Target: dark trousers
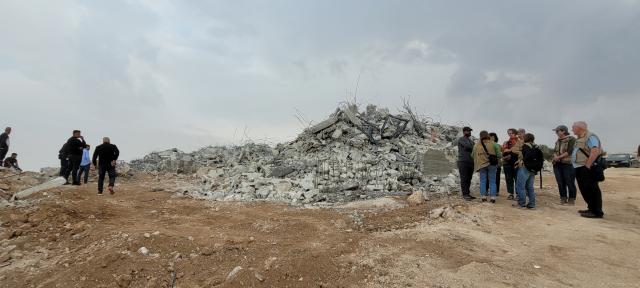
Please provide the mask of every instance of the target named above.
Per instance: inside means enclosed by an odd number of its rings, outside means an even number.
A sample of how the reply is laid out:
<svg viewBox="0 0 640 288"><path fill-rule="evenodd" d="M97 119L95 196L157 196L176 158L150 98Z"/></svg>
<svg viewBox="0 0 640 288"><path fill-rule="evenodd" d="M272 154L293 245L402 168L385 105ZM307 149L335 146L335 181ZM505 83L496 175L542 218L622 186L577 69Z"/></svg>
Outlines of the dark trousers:
<svg viewBox="0 0 640 288"><path fill-rule="evenodd" d="M461 190L462 197L463 196L469 196L470 194L470 186L474 171L474 165L473 163L461 162L457 162L460 176Z"/></svg>
<svg viewBox="0 0 640 288"><path fill-rule="evenodd" d="M553 167L554 172L556 180L558 185L559 193L561 198L568 198L575 199L577 192L575 182L575 174L576 172L572 164L556 163Z"/></svg>
<svg viewBox="0 0 640 288"><path fill-rule="evenodd" d="M67 171L69 168L69 160L67 159L61 159L61 167L60 169L59 176L64 177L68 177Z"/></svg>
<svg viewBox="0 0 640 288"><path fill-rule="evenodd" d="M69 157L69 166L64 176L67 180L67 182L70 175L72 176L72 180L73 184L80 184L80 180L78 176L78 171L80 166L81 160L81 156L77 155L73 155Z"/></svg>
<svg viewBox="0 0 640 288"><path fill-rule="evenodd" d="M79 174L78 177L79 180L82 180L83 172L84 174L84 181L85 185L88 181L88 178L91 164L83 166L82 167L81 165L78 173Z"/></svg>
<svg viewBox="0 0 640 288"><path fill-rule="evenodd" d="M115 167L111 166L106 167L100 166L99 165L98 172L98 190L101 194L102 193L104 184L105 174L108 174L109 178L109 187L113 187L115 185L116 175L116 171Z"/></svg>
<svg viewBox="0 0 640 288"><path fill-rule="evenodd" d="M515 191L514 189L517 179L516 167L509 165L504 165L503 168L504 172L507 191L509 194L513 195Z"/></svg>
<svg viewBox="0 0 640 288"><path fill-rule="evenodd" d="M583 166L575 169L575 173L578 186L583 197L588 206L588 210L597 215L604 215L602 208L602 194L597 180L595 180L590 170Z"/></svg>
<svg viewBox="0 0 640 288"><path fill-rule="evenodd" d="M499 195L500 187L500 183L501 167L499 166L497 166L495 178L496 182L496 195ZM486 183L486 189L488 192L490 188L489 185L490 181L489 177L492 175L487 175Z"/></svg>
<svg viewBox="0 0 640 288"><path fill-rule="evenodd" d="M7 152L8 154L8 149L2 148L0 148L0 162L2 162L2 163L0 163L1 165L3 162L5 157L6 157Z"/></svg>

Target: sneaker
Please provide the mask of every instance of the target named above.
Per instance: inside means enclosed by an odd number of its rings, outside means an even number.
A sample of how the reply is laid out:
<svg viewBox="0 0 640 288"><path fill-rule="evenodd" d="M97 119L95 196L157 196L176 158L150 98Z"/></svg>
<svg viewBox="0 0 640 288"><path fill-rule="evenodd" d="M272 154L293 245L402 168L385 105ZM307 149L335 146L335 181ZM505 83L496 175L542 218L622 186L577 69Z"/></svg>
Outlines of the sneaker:
<svg viewBox="0 0 640 288"><path fill-rule="evenodd" d="M573 198L569 198L567 202L567 205L571 206L575 206L575 199Z"/></svg>
<svg viewBox="0 0 640 288"><path fill-rule="evenodd" d="M557 205L562 205L562 206L566 205L567 201L568 201L567 198L563 197L559 199L561 200L560 201L555 203Z"/></svg>
<svg viewBox="0 0 640 288"><path fill-rule="evenodd" d="M534 210L537 209L533 206L526 206L525 205L526 209L532 210Z"/></svg>
<svg viewBox="0 0 640 288"><path fill-rule="evenodd" d="M588 212L586 213L582 213L581 216L587 218L603 218L603 215L599 215L595 214L592 212Z"/></svg>
<svg viewBox="0 0 640 288"><path fill-rule="evenodd" d="M496 203L496 199L492 199L489 201L493 204L495 204Z"/></svg>
<svg viewBox="0 0 640 288"><path fill-rule="evenodd" d="M108 189L110 194L112 195L116 194L115 193L113 186L109 186Z"/></svg>
<svg viewBox="0 0 640 288"><path fill-rule="evenodd" d="M462 198L465 200L468 201L473 201L474 199L474 198L466 196Z"/></svg>
<svg viewBox="0 0 640 288"><path fill-rule="evenodd" d="M527 207L525 206L520 206L519 204L515 203L511 205L514 207L520 209L524 209Z"/></svg>
<svg viewBox="0 0 640 288"><path fill-rule="evenodd" d="M97 194L98 196L102 196L104 194L102 192L98 192Z"/></svg>
<svg viewBox="0 0 640 288"><path fill-rule="evenodd" d="M482 202L487 202L487 199L486 198L482 198L481 201Z"/></svg>
<svg viewBox="0 0 640 288"><path fill-rule="evenodd" d="M507 198L507 200L515 200L515 198L513 194L510 194Z"/></svg>

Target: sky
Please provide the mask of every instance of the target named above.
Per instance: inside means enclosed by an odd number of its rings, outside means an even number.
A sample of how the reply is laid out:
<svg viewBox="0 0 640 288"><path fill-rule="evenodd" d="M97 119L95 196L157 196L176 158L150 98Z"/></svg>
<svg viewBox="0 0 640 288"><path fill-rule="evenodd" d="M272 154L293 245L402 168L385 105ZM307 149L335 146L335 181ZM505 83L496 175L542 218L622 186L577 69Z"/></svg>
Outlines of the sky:
<svg viewBox="0 0 640 288"><path fill-rule="evenodd" d="M503 140L509 127L524 128L536 135L537 143L553 145L555 136L551 129L560 124L569 125L583 119L602 140L605 150L612 152L633 152L640 142L637 126L640 116L640 1L559 0L523 1L379 1L375 0L277 1L179 1L145 0L32 1L4 0L0 4L0 126L12 126L11 152L17 152L22 166L31 170L58 165L57 152L75 128L83 131L86 141L94 146L106 135L120 148L122 160L133 160L150 152L172 148L191 151L206 145L234 145L250 141L273 144L294 139L306 126L323 120L345 101L384 106L397 113L407 99L419 114L447 124L472 126L477 134L480 130L496 131Z"/></svg>

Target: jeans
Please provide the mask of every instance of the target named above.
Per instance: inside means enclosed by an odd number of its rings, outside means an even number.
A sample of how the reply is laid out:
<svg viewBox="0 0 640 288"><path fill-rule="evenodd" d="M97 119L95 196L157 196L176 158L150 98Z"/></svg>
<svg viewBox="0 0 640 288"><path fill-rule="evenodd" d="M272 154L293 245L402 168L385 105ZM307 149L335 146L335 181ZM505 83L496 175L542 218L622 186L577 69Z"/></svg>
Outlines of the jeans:
<svg viewBox="0 0 640 288"><path fill-rule="evenodd" d="M470 196L470 190L471 182L474 171L474 163L460 162L461 161L457 162L460 176L461 189L461 193L463 197Z"/></svg>
<svg viewBox="0 0 640 288"><path fill-rule="evenodd" d="M496 196L499 195L500 189L500 181L501 169L502 171L501 166L496 166L495 180L496 184ZM486 181L486 190L488 190L490 189L489 185L489 181Z"/></svg>
<svg viewBox="0 0 640 288"><path fill-rule="evenodd" d="M487 195L487 185L489 186L490 195L492 198L496 196L497 191L496 182L497 166L492 165L483 168L478 171L480 175L480 195L484 197ZM487 184L487 178L489 180Z"/></svg>
<svg viewBox="0 0 640 288"><path fill-rule="evenodd" d="M67 170L69 169L69 160L65 158L66 159L61 159L61 166L59 174L59 176L64 177L65 177L66 174L68 178Z"/></svg>
<svg viewBox="0 0 640 288"><path fill-rule="evenodd" d="M105 176L106 173L108 173L109 179L109 187L113 187L115 185L116 175L116 171L115 167L111 166L106 167L100 166L99 165L98 172L98 189L99 193L103 193L103 188Z"/></svg>
<svg viewBox="0 0 640 288"><path fill-rule="evenodd" d="M82 180L83 172L84 174L84 183L86 184L88 181L88 179L90 168L91 165L89 164L90 165L80 166L79 172L78 179Z"/></svg>
<svg viewBox="0 0 640 288"><path fill-rule="evenodd" d="M575 169L578 186L583 197L588 206L588 210L595 214L600 216L604 214L602 208L602 193L597 180L595 180L590 170L583 166Z"/></svg>
<svg viewBox="0 0 640 288"><path fill-rule="evenodd" d="M517 185L516 189L518 196L518 204L522 207L526 206L532 208L534 208L536 204L536 197L534 189L534 185L535 173L530 171L525 167L519 167L517 171ZM526 202L526 197L530 198L528 204Z"/></svg>
<svg viewBox="0 0 640 288"><path fill-rule="evenodd" d="M69 166L66 171L64 176L67 180L67 182L70 175L72 176L72 182L77 185L80 184L80 180L78 177L78 171L80 166L81 160L81 155L71 155L69 158Z"/></svg>
<svg viewBox="0 0 640 288"><path fill-rule="evenodd" d="M556 180L558 185L559 193L561 198L566 198L575 199L577 192L575 182L575 170L572 164L556 163L553 167L554 172Z"/></svg>
<svg viewBox="0 0 640 288"><path fill-rule="evenodd" d="M507 191L509 194L513 195L515 191L515 187L517 182L517 168L511 165L504 165L503 168L504 172Z"/></svg>

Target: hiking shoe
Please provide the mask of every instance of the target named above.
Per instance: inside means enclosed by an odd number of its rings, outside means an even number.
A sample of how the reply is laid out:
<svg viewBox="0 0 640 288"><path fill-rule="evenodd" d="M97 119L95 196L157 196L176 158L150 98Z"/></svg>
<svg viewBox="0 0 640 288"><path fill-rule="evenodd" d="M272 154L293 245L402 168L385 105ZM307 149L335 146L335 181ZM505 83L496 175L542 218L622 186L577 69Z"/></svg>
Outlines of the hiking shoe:
<svg viewBox="0 0 640 288"><path fill-rule="evenodd" d="M593 212L589 212L585 213L582 213L581 216L587 218L603 218L603 215L594 214Z"/></svg>
<svg viewBox="0 0 640 288"><path fill-rule="evenodd" d="M519 204L515 203L511 205L514 207L520 209L524 209L527 207L525 206L520 206Z"/></svg>
<svg viewBox="0 0 640 288"><path fill-rule="evenodd" d="M113 186L109 186L108 189L110 194L112 195L116 194L115 193Z"/></svg>
<svg viewBox="0 0 640 288"><path fill-rule="evenodd" d="M563 197L559 199L561 200L560 201L555 203L557 205L564 205L562 206L566 205L567 201L568 201L567 198Z"/></svg>
<svg viewBox="0 0 640 288"><path fill-rule="evenodd" d="M496 203L496 199L492 199L489 201L493 204L495 204Z"/></svg>
<svg viewBox="0 0 640 288"><path fill-rule="evenodd" d="M482 198L481 201L482 202L487 202L487 199L486 198Z"/></svg>
<svg viewBox="0 0 640 288"><path fill-rule="evenodd" d="M515 198L513 194L510 194L507 198L507 200L515 200Z"/></svg>
<svg viewBox="0 0 640 288"><path fill-rule="evenodd" d="M464 200L468 201L472 201L475 199L471 197L463 197Z"/></svg>
<svg viewBox="0 0 640 288"><path fill-rule="evenodd" d="M524 206L528 209L530 210L534 210L537 209L533 206Z"/></svg>
<svg viewBox="0 0 640 288"><path fill-rule="evenodd" d="M573 198L569 198L567 202L567 205L571 206L575 206L575 199Z"/></svg>

